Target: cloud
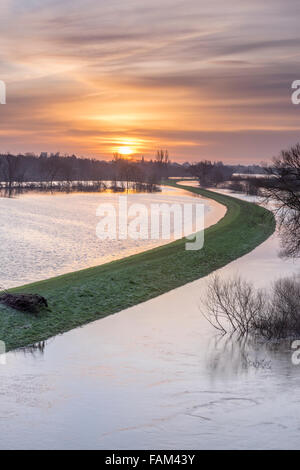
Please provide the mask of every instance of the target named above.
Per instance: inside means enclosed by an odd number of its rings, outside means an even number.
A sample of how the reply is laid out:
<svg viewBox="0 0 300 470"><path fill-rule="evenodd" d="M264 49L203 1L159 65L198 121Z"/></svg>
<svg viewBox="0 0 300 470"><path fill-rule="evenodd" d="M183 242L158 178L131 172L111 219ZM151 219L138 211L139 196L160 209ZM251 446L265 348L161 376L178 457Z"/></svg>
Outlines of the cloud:
<svg viewBox="0 0 300 470"><path fill-rule="evenodd" d="M0 50L1 78L7 82L7 105L0 107L0 150L23 151L32 150L67 151L108 158L117 139L137 139L137 149L146 155L152 155L158 146L167 146L172 150L173 158L187 160L201 157L250 160L259 160L270 157L283 146L294 143L299 129L299 109L290 105L291 82L298 78L299 52L298 15L300 8L295 0L274 0L270 2L229 0L225 3L220 0L154 0L150 3L137 0L84 0L26 0L2 0L0 14Z"/></svg>

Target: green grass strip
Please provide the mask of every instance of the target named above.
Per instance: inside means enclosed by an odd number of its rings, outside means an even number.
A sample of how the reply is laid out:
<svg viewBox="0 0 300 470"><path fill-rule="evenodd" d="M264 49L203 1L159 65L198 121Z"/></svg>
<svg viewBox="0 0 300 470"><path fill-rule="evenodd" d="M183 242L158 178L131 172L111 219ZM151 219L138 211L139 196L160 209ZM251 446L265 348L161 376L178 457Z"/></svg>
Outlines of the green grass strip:
<svg viewBox="0 0 300 470"><path fill-rule="evenodd" d="M6 343L7 350L25 346L64 332L148 300L204 276L249 252L269 237L275 231L275 220L271 212L257 205L206 190L187 186L180 186L180 188L215 200L227 207L226 215L216 224L205 230L205 241L203 249L196 251L185 251L185 238L129 257L99 266L75 272L27 285L11 290L11 292L38 293L47 298L51 311L44 313L37 318L13 310L0 305L0 339ZM165 184L176 187L176 182L172 181Z"/></svg>

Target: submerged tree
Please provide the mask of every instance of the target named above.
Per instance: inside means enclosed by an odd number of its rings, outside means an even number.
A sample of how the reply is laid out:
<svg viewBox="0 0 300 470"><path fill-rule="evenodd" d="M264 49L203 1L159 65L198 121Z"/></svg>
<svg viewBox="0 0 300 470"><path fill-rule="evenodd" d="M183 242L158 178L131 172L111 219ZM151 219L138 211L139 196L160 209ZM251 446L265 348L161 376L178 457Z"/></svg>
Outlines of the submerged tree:
<svg viewBox="0 0 300 470"><path fill-rule="evenodd" d="M239 277L228 279L221 279L217 274L209 280L207 294L204 303L203 315L212 325L223 334L230 333L236 333L240 336L246 336L250 334L261 336L267 339L281 339L300 335L300 314L299 310L300 296L300 281L299 277L282 278L274 282L269 290L256 289L252 283Z"/></svg>

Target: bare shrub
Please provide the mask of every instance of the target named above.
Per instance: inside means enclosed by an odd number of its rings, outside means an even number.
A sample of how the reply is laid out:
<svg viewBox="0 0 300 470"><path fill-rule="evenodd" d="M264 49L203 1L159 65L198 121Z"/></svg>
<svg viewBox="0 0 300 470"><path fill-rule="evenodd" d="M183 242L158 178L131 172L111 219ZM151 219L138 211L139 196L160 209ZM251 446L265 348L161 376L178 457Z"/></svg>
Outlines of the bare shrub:
<svg viewBox="0 0 300 470"><path fill-rule="evenodd" d="M229 189L233 191L234 192L245 192L245 187L242 182L238 181L232 181L231 183L230 181Z"/></svg>
<svg viewBox="0 0 300 470"><path fill-rule="evenodd" d="M300 280L296 277L280 279L276 281L268 292L260 289L255 289L253 284L238 277L228 280L221 280L219 276L215 276L209 283L207 293L204 316L213 326L224 334L230 332L237 332L242 336L253 333L268 339L281 339L300 334Z"/></svg>
<svg viewBox="0 0 300 470"><path fill-rule="evenodd" d="M252 284L238 277L224 281L221 280L219 276L214 276L208 286L207 298L205 303L207 310L205 316L213 326L224 333L231 331L237 331L243 335L248 333L252 330L260 312L265 308L266 302L266 296L264 292L260 290L255 290Z"/></svg>
<svg viewBox="0 0 300 470"><path fill-rule="evenodd" d="M280 279L274 283L269 293L268 308L262 312L258 318L255 326L257 331L269 339L273 338L280 339L300 334L300 280L296 276L289 278L284 278Z"/></svg>

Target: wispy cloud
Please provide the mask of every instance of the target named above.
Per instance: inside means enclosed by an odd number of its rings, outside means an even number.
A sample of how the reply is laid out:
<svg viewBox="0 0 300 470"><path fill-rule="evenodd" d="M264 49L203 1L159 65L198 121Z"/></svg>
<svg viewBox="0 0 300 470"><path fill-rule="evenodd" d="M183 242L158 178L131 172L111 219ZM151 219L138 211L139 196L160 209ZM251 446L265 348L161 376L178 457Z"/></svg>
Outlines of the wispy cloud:
<svg viewBox="0 0 300 470"><path fill-rule="evenodd" d="M0 11L0 78L7 81L8 97L6 106L0 107L0 151L53 151L70 152L108 158L118 139L136 139L136 149L149 156L160 146L169 147L174 158L185 160L204 158L250 161L266 159L278 152L281 147L294 143L299 129L299 109L290 103L290 84L298 77L299 51L298 15L300 7L296 0L282 0L242 2L235 0L206 2L201 0L152 0L152 2L112 0L67 0L63 2L54 0L2 0Z"/></svg>

